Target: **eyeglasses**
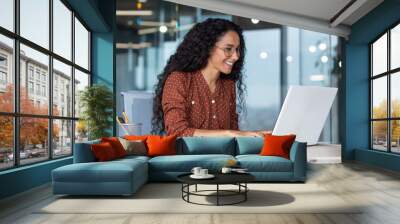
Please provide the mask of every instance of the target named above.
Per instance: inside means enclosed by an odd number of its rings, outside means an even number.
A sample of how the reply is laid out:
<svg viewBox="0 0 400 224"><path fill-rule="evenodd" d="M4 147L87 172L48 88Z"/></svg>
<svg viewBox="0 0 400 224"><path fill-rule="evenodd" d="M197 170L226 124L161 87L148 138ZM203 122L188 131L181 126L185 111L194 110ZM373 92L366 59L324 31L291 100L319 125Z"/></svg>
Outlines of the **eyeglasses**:
<svg viewBox="0 0 400 224"><path fill-rule="evenodd" d="M240 56L240 50L239 48L227 47L223 47L215 46L218 48L224 51L225 55L225 56L230 57L234 54L235 51L237 55L239 58Z"/></svg>

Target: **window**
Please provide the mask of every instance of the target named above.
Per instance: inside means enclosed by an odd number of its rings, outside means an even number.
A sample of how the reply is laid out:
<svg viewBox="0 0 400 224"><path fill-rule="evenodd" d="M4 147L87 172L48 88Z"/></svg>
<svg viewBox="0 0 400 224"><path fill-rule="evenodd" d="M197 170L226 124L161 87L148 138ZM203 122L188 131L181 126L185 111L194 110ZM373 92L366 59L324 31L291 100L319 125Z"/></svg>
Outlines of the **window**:
<svg viewBox="0 0 400 224"><path fill-rule="evenodd" d="M14 5L13 7L14 0L1 0L0 3L0 26L11 31L15 30L14 29L13 16L14 18Z"/></svg>
<svg viewBox="0 0 400 224"><path fill-rule="evenodd" d="M89 74L84 73L79 71L80 70L76 70L75 73L75 95L74 93L75 99L75 117L79 117L81 113L81 109L79 106L80 98L79 100L80 94L80 92L84 90L87 85L88 87L89 83Z"/></svg>
<svg viewBox="0 0 400 224"><path fill-rule="evenodd" d="M36 77L35 75L36 79L36 80L40 81L40 70L36 69Z"/></svg>
<svg viewBox="0 0 400 224"><path fill-rule="evenodd" d="M3 54L0 54L0 87L0 91L4 92L6 91L7 79L7 56Z"/></svg>
<svg viewBox="0 0 400 224"><path fill-rule="evenodd" d="M14 140L13 142L14 136L14 131L13 133L14 128L13 117L11 116L5 116L0 114L0 117L1 129L0 133L7 133L2 135L2 138L0 142L0 169L5 169L13 167L14 163Z"/></svg>
<svg viewBox="0 0 400 224"><path fill-rule="evenodd" d="M5 85L7 84L7 75L4 71L0 71L0 84Z"/></svg>
<svg viewBox="0 0 400 224"><path fill-rule="evenodd" d="M36 1L28 0L20 0L20 32L22 36L43 47L47 49L49 48L49 13L44 13L49 11L49 0L34 0Z"/></svg>
<svg viewBox="0 0 400 224"><path fill-rule="evenodd" d="M0 67L6 68L7 66L7 57L4 55L0 55Z"/></svg>
<svg viewBox="0 0 400 224"><path fill-rule="evenodd" d="M88 70L89 68L89 33L87 30L80 21L76 18L75 19L75 63Z"/></svg>
<svg viewBox="0 0 400 224"><path fill-rule="evenodd" d="M55 93L53 98L53 102L55 103L59 103L58 99L59 95L58 95L60 92L60 98L61 102L64 102L64 96L71 96L73 92L69 89L65 89L64 85L67 83L72 84L72 70L71 66L65 64L55 59L53 61L54 66L53 75L54 79L53 88ZM68 117L72 116L72 108L68 107L64 114L63 112L61 116L68 116ZM60 112L58 107L57 109L53 110L53 114L59 114ZM72 99L73 98L69 97L68 102L69 105L73 104L72 103Z"/></svg>
<svg viewBox="0 0 400 224"><path fill-rule="evenodd" d="M42 96L44 96L45 98L46 94L46 86L43 86L42 84Z"/></svg>
<svg viewBox="0 0 400 224"><path fill-rule="evenodd" d="M400 83L400 25L398 25L388 30L374 41L370 44L371 62L371 73L370 77L371 87L371 113L370 117L371 129L371 141L370 145L373 150L377 150L395 153L400 153L400 91L398 87Z"/></svg>
<svg viewBox="0 0 400 224"><path fill-rule="evenodd" d="M25 165L49 160L55 158L72 155L75 130L82 130L82 139L87 139L85 128L79 129L75 127L80 117L73 114L74 109L75 93L74 88L64 88L68 86L73 86L74 82L81 83L81 75L74 79L76 73L85 74L89 80L91 75L90 66L90 32L85 24L77 16L66 1L58 0L0 0L0 57L0 83L8 82L6 87L0 86L0 122L1 126L0 137L0 170L10 169ZM15 75L19 81L19 87L15 89ZM17 64L19 65L17 74L13 73ZM60 81L62 81L64 86L61 92ZM19 131L14 134L14 125ZM14 107L19 108L18 112L14 111ZM20 10L14 14L14 9ZM20 58L16 63L14 58ZM14 8L16 2L19 7ZM20 22L14 25L14 21ZM72 55L76 55L75 61ZM49 84L52 79L53 85ZM15 42L19 46L14 46ZM89 81L85 83L89 86ZM18 90L18 95L14 92ZM63 101L62 106L59 101Z"/></svg>
<svg viewBox="0 0 400 224"><path fill-rule="evenodd" d="M34 75L33 68L32 66L29 66L29 72L28 70L29 79L33 80L34 79Z"/></svg>
<svg viewBox="0 0 400 224"><path fill-rule="evenodd" d="M28 90L29 94L33 94L34 92L34 83L31 81L29 81L28 84Z"/></svg>
<svg viewBox="0 0 400 224"><path fill-rule="evenodd" d="M40 84L36 84L36 95L40 95Z"/></svg>
<svg viewBox="0 0 400 224"><path fill-rule="evenodd" d="M72 36L72 25L71 21L72 17L72 12L59 0L53 0L53 20L54 52L67 59L71 61Z"/></svg>
<svg viewBox="0 0 400 224"><path fill-rule="evenodd" d="M65 120L55 119L57 120L53 120L53 136L57 136L53 139L54 150L53 151L53 157L59 157L72 154L71 153L72 135L72 124L71 120Z"/></svg>
<svg viewBox="0 0 400 224"><path fill-rule="evenodd" d="M12 39L5 36L0 33L0 72L1 76L0 81L1 82L0 87L0 113L5 112L12 113L14 110L14 84L13 80L14 72L11 63L14 56L13 52L14 50L14 44ZM4 15L1 15L4 9L2 7L5 1L1 1L0 5L0 22ZM3 146L1 145L3 144L0 140L0 150ZM9 146L12 144L4 143L4 144ZM0 161L0 170L1 168L1 159ZM0 134L0 139L2 137ZM7 59L9 59L7 63Z"/></svg>

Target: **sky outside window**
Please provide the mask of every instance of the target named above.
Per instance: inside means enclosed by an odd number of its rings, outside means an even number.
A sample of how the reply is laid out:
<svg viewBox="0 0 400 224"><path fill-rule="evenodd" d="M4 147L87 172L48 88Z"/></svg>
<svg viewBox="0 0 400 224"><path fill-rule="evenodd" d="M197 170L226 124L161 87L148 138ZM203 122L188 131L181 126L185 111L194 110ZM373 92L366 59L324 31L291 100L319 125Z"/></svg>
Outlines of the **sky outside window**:
<svg viewBox="0 0 400 224"><path fill-rule="evenodd" d="M72 35L72 26L71 22L72 16L72 12L59 0L53 0L53 19L54 17L53 24L53 34L54 52L71 61L71 55L72 41L71 43Z"/></svg>
<svg viewBox="0 0 400 224"><path fill-rule="evenodd" d="M47 49L49 48L49 0L20 0L20 31L22 36L31 41Z"/></svg>
<svg viewBox="0 0 400 224"><path fill-rule="evenodd" d="M13 5L13 0L0 0L0 26L9 30L11 31L15 30L13 28L13 18L14 14Z"/></svg>

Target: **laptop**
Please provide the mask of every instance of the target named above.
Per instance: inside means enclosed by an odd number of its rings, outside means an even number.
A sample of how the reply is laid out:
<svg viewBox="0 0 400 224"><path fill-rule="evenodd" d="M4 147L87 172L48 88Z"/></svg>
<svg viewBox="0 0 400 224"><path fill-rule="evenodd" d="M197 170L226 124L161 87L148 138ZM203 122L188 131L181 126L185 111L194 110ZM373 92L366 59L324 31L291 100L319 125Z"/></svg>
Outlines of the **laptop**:
<svg viewBox="0 0 400 224"><path fill-rule="evenodd" d="M276 123L272 133L274 135L279 135L296 134L296 141L301 142L305 142L309 145L316 145L319 138L329 113L338 90L337 88L312 86L290 86Z"/></svg>

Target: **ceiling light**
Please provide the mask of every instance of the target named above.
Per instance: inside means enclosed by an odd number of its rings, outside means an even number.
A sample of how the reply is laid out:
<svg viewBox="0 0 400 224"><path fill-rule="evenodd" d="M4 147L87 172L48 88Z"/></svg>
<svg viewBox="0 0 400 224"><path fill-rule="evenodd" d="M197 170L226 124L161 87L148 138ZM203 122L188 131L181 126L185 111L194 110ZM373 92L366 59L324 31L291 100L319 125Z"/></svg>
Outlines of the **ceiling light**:
<svg viewBox="0 0 400 224"><path fill-rule="evenodd" d="M328 62L328 57L324 55L325 56L323 56L320 58L321 62L325 63Z"/></svg>
<svg viewBox="0 0 400 224"><path fill-rule="evenodd" d="M176 27L177 22L174 20L172 20L172 21L168 23L164 22L154 21L141 21L140 25L143 26L160 26L164 25L170 27Z"/></svg>
<svg viewBox="0 0 400 224"><path fill-rule="evenodd" d="M293 57L291 56L287 56L286 59L286 61L290 63L291 62L293 61Z"/></svg>
<svg viewBox="0 0 400 224"><path fill-rule="evenodd" d="M141 49L149 47L151 47L151 43L149 42L143 42L141 43L116 43L116 48L119 49Z"/></svg>
<svg viewBox="0 0 400 224"><path fill-rule="evenodd" d="M258 24L259 22L259 20L257 19L253 19L255 18L251 19L251 22L254 24Z"/></svg>
<svg viewBox="0 0 400 224"><path fill-rule="evenodd" d="M148 28L146 29L139 29L138 32L139 35L143 35L147 34L156 33L159 31L157 28Z"/></svg>
<svg viewBox="0 0 400 224"><path fill-rule="evenodd" d="M163 25L159 27L159 31L162 33L168 32L166 31L168 30L167 26Z"/></svg>
<svg viewBox="0 0 400 224"><path fill-rule="evenodd" d="M117 10L116 13L117 16L149 16L153 15L153 11L151 10Z"/></svg>
<svg viewBox="0 0 400 224"><path fill-rule="evenodd" d="M316 52L316 46L312 45L310 46L309 46L308 50L311 54L312 53Z"/></svg>
<svg viewBox="0 0 400 224"><path fill-rule="evenodd" d="M338 64L338 65L341 69L342 65L342 61L339 61Z"/></svg>
<svg viewBox="0 0 400 224"><path fill-rule="evenodd" d="M314 74L316 75L311 75L310 78L311 81L323 81L324 79L324 75L322 74Z"/></svg>
<svg viewBox="0 0 400 224"><path fill-rule="evenodd" d="M268 55L268 53L264 51L260 53L260 58L263 59L267 59Z"/></svg>
<svg viewBox="0 0 400 224"><path fill-rule="evenodd" d="M324 43L320 43L318 46L318 48L322 51L326 49L327 47L328 46Z"/></svg>

